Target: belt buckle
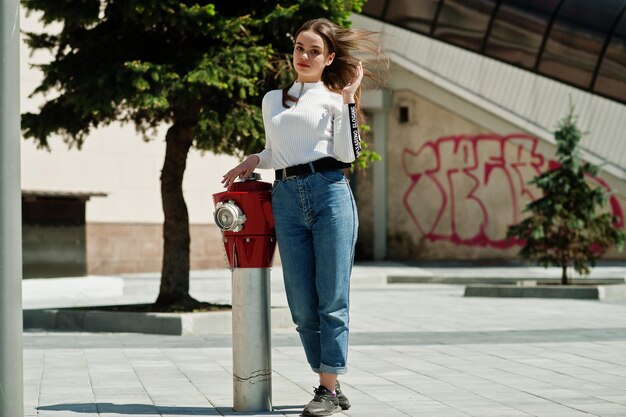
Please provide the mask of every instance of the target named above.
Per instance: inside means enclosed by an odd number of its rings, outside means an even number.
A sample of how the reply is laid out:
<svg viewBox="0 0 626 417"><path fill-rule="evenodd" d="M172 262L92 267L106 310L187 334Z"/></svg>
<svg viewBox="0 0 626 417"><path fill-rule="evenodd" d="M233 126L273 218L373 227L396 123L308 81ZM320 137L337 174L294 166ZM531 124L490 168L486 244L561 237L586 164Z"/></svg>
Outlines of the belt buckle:
<svg viewBox="0 0 626 417"><path fill-rule="evenodd" d="M295 178L298 176L296 175L287 176L287 168L283 168L282 171L282 180L286 180L290 179Z"/></svg>

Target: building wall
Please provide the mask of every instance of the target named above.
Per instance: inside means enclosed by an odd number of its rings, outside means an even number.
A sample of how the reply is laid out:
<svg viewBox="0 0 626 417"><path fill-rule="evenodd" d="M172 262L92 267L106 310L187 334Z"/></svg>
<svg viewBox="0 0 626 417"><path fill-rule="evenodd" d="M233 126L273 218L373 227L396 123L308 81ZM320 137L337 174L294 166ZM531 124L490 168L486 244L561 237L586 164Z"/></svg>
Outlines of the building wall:
<svg viewBox="0 0 626 417"><path fill-rule="evenodd" d="M162 224L118 223L89 223L86 229L88 274L99 275L153 271L161 271L163 249ZM224 268L226 265L222 251L221 234L218 228L214 225L207 224L203 225L194 224L190 226L191 242L190 263L191 269Z"/></svg>
<svg viewBox="0 0 626 417"><path fill-rule="evenodd" d="M377 222L381 217L387 221L386 241L386 257L390 259L513 259L520 247L504 240L509 225L520 220L526 203L537 196L537 190L525 185L531 178L548 167L555 155L553 131L573 104L578 116L578 125L585 134L581 142L584 159L604 166L599 178L590 180L614 193L608 208L623 221L626 198L626 179L623 161L625 157L623 136L626 106L582 90L404 29L355 13L352 17L353 26L378 32L383 50L390 63L390 71L382 77L388 82L381 88L389 91L394 99L384 126L386 137L376 136L374 143L386 143L386 184L387 204L385 210L378 209L373 215ZM382 197L371 192L369 196L360 195L360 204L368 210L369 201ZM409 109L409 123L399 123L400 107ZM373 99L370 109L379 112L387 107ZM625 259L626 254L612 251L605 257ZM374 242L360 241L361 246L372 246ZM381 182L372 187L380 192Z"/></svg>
<svg viewBox="0 0 626 417"><path fill-rule="evenodd" d="M472 111L461 115L419 94L419 78L395 67L390 75L393 89L393 103L389 113L387 147L388 242L387 258L402 260L475 260L514 259L521 246L505 239L508 225L519 222L525 216L522 212L526 204L540 195L540 190L526 184L536 175L546 170L555 157L555 150L553 146L511 125L490 123L490 117L467 117ZM618 193L611 198L610 207L614 214L623 219L626 206L623 190L623 181L602 174L599 179L591 179L596 184ZM409 118L407 123L400 123L399 116L401 107L408 108ZM624 259L626 255L612 252L606 257Z"/></svg>

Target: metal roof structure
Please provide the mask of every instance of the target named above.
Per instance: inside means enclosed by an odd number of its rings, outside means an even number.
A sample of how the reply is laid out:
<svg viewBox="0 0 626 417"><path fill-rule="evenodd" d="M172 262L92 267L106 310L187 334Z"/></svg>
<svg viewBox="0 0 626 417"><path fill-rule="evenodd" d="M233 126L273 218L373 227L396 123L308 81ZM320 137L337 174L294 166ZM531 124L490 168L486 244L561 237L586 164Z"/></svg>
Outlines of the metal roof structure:
<svg viewBox="0 0 626 417"><path fill-rule="evenodd" d="M367 16L471 51L568 84L578 88L626 104L626 0L388 0L369 0L364 7L362 13Z"/></svg>

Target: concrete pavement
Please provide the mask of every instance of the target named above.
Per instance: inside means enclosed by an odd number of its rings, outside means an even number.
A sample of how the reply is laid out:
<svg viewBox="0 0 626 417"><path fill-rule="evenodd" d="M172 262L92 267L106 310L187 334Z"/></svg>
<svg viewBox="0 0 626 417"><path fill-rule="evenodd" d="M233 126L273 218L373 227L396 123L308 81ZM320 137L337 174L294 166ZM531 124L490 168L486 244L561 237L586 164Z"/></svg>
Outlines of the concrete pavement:
<svg viewBox="0 0 626 417"><path fill-rule="evenodd" d="M351 342L349 372L341 378L343 388L354 407L337 415L360 417L422 416L426 417L591 416L626 416L626 303L577 300L533 299L463 298L463 285L421 284L385 284L387 275L422 276L441 274L496 276L524 274L523 268L442 268L438 266L409 267L400 263L356 266L351 294ZM25 395L25 416L82 417L256 415L232 412L231 337L226 333L206 336L171 336L99 333L57 333L32 330L24 333ZM158 290L158 275L145 274L121 277L54 280L29 280L24 282L24 308L98 304L105 302L141 302L153 300ZM273 334L273 412L258 415L297 416L311 397L316 378L308 367L294 329L277 329ZM230 287L228 271L194 271L191 283L191 294L204 301L228 302ZM278 267L272 274L272 305L286 305ZM626 269L618 265L594 269L595 276L626 276ZM536 272L527 268L527 276Z"/></svg>

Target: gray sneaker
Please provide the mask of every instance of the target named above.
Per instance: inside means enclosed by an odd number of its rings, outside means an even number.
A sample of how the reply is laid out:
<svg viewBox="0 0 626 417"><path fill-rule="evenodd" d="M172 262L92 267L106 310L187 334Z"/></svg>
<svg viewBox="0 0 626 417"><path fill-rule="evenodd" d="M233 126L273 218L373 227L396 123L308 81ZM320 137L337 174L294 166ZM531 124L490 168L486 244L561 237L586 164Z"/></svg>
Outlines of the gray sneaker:
<svg viewBox="0 0 626 417"><path fill-rule="evenodd" d="M337 399L342 410L346 410L350 408L352 406L351 405L348 399L343 393L341 389L339 381L337 381L335 386L336 396L337 394Z"/></svg>
<svg viewBox="0 0 626 417"><path fill-rule="evenodd" d="M329 416L342 410L338 400L337 395L334 394L325 387L321 385L316 389L314 389L315 395L313 399L305 407L302 413L303 416Z"/></svg>

